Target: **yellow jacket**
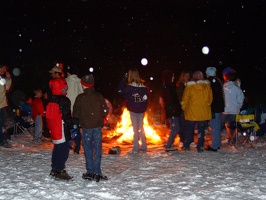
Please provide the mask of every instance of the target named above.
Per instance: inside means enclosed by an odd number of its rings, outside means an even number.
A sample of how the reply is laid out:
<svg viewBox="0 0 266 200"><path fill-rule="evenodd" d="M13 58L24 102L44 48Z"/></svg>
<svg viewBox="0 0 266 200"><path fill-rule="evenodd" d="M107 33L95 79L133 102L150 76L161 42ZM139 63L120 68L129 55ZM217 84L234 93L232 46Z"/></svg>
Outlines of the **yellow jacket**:
<svg viewBox="0 0 266 200"><path fill-rule="evenodd" d="M207 80L200 80L196 82L194 81L189 81L186 86L183 95L181 105L182 105L182 109L184 112L185 119L191 121L201 121L208 120L212 119L211 106L211 105L213 98L212 90L210 84L211 83Z"/></svg>

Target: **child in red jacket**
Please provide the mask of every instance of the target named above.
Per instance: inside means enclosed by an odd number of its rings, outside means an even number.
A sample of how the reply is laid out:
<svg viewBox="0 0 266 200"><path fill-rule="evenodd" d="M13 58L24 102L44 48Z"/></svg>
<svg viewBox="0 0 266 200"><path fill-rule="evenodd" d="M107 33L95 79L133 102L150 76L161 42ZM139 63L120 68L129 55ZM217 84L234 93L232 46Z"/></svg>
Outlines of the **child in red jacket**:
<svg viewBox="0 0 266 200"><path fill-rule="evenodd" d="M32 116L35 123L34 139L32 140L35 142L40 143L42 142L41 137L42 137L43 125L42 117L44 116L44 108L42 98L41 100L42 94L42 90L40 89L35 89L34 92L35 96L32 103Z"/></svg>

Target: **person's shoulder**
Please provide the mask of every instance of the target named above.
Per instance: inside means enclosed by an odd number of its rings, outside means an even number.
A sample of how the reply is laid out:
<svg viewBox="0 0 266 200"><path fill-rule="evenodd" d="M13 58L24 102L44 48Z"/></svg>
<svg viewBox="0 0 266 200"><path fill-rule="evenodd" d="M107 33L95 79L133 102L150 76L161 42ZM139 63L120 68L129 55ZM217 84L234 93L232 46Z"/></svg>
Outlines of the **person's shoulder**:
<svg viewBox="0 0 266 200"><path fill-rule="evenodd" d="M189 81L186 83L186 87L187 86L195 85L197 83L194 81Z"/></svg>

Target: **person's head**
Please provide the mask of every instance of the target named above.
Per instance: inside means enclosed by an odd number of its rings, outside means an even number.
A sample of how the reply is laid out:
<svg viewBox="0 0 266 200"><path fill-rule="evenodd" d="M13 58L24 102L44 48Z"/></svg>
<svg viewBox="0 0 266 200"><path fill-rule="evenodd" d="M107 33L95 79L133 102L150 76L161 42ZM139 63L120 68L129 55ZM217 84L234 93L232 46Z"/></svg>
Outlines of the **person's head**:
<svg viewBox="0 0 266 200"><path fill-rule="evenodd" d="M83 87L84 88L93 88L94 86L94 78L92 74L88 74L90 75L86 75L81 78L81 84Z"/></svg>
<svg viewBox="0 0 266 200"><path fill-rule="evenodd" d="M227 74L223 74L223 78L225 82L228 81L234 81L235 79L235 74L233 73L229 73Z"/></svg>
<svg viewBox="0 0 266 200"><path fill-rule="evenodd" d="M42 96L42 90L40 89L35 89L34 92L35 97L37 98L41 98Z"/></svg>
<svg viewBox="0 0 266 200"><path fill-rule="evenodd" d="M207 79L209 76L215 77L213 76L216 76L216 68L214 67L207 67L205 72L206 74Z"/></svg>
<svg viewBox="0 0 266 200"><path fill-rule="evenodd" d="M67 93L67 91L68 87L65 79L63 78L60 79L58 78L54 79L51 79L49 82L49 86L51 90L52 95L66 95Z"/></svg>
<svg viewBox="0 0 266 200"><path fill-rule="evenodd" d="M224 81L234 81L235 79L235 75L236 71L230 67L225 68L222 72Z"/></svg>
<svg viewBox="0 0 266 200"><path fill-rule="evenodd" d="M235 82L238 87L241 88L241 80L238 78L236 78Z"/></svg>
<svg viewBox="0 0 266 200"><path fill-rule="evenodd" d="M189 81L190 79L190 75L189 71L182 71L179 77L178 83L179 82L185 82L185 83Z"/></svg>
<svg viewBox="0 0 266 200"><path fill-rule="evenodd" d="M56 66L54 67L48 72L51 73L51 77L54 78L61 78L62 76L62 69Z"/></svg>
<svg viewBox="0 0 266 200"><path fill-rule="evenodd" d="M198 70L194 72L193 75L193 80L196 81L203 80L204 78L204 77L203 73L199 70Z"/></svg>
<svg viewBox="0 0 266 200"><path fill-rule="evenodd" d="M165 84L172 84L174 80L174 73L170 70L164 70L162 74L162 82Z"/></svg>
<svg viewBox="0 0 266 200"><path fill-rule="evenodd" d="M128 74L128 83L130 83L134 82L138 84L142 83L139 73L137 69L129 69Z"/></svg>

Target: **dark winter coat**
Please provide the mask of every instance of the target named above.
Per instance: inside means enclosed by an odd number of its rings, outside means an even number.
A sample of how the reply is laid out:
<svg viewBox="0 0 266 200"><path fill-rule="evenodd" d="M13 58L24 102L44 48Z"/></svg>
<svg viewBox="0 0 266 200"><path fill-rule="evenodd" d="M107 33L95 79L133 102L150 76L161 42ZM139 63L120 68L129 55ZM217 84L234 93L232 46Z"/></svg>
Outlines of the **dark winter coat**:
<svg viewBox="0 0 266 200"><path fill-rule="evenodd" d="M220 113L224 112L225 102L224 96L223 85L219 78L210 76L208 79L210 82L210 83L212 90L213 96L213 100L211 105L211 109L212 113Z"/></svg>
<svg viewBox="0 0 266 200"><path fill-rule="evenodd" d="M125 79L122 79L119 84L118 88L118 92L126 101L126 106L129 111L136 113L143 113L146 111L148 99L148 92L146 86L143 84L138 84L134 82L127 85L125 81Z"/></svg>
<svg viewBox="0 0 266 200"><path fill-rule="evenodd" d="M108 107L103 96L98 92L95 91L94 88L86 88L85 90L84 88L84 93L79 94L76 99L73 108L73 117L78 118L81 127L86 129L97 128L103 126L104 117L108 114Z"/></svg>
<svg viewBox="0 0 266 200"><path fill-rule="evenodd" d="M178 100L177 96L176 89L175 85L171 84L163 84L162 88L161 93L160 95L163 100L165 110L166 114L166 118L177 117L181 115L182 111L180 103Z"/></svg>

